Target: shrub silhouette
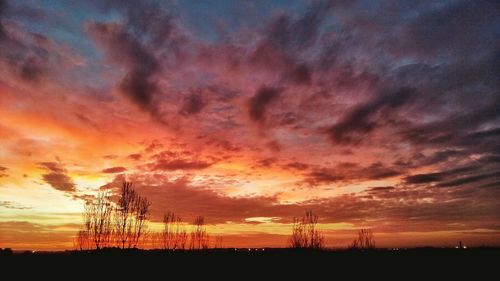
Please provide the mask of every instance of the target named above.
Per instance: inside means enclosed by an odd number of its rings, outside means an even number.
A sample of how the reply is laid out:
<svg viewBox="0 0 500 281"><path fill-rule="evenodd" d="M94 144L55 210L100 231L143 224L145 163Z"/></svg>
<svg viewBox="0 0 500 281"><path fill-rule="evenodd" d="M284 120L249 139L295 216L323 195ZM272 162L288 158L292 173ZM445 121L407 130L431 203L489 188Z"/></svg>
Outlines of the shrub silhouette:
<svg viewBox="0 0 500 281"><path fill-rule="evenodd" d="M294 217L291 236L289 239L289 246L292 248L315 249L320 249L324 248L324 237L320 230L317 229L318 217L311 211L307 211L305 215L301 218Z"/></svg>
<svg viewBox="0 0 500 281"><path fill-rule="evenodd" d="M352 249L361 249L359 250L375 249L375 240L372 231L369 229L360 229L358 232L358 236L352 243L350 247Z"/></svg>

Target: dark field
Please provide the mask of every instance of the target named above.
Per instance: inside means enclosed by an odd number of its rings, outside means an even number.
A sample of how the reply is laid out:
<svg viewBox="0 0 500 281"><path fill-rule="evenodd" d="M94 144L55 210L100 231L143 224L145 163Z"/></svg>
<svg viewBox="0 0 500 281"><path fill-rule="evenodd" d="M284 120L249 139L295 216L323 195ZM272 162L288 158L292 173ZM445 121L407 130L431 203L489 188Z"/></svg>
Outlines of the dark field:
<svg viewBox="0 0 500 281"><path fill-rule="evenodd" d="M125 251L110 249L101 251L77 252L72 251L60 252L31 252L3 254L1 265L4 272L12 271L20 276L43 275L51 276L65 270L74 275L112 276L115 278L119 276L143 278L150 275L154 276L163 275L162 279L171 279L172 275L216 277L229 276L240 278L252 277L256 278L262 274L271 274L279 276L302 277L308 280L314 276L332 280L339 276L359 277L363 276L376 277L390 277L400 279L428 278L432 280L436 277L452 277L476 280L495 280L499 273L500 248L445 249L441 248L416 248L416 249L357 251L338 250L334 251L317 251L282 249L251 249L226 249L199 251L179 251L133 250Z"/></svg>

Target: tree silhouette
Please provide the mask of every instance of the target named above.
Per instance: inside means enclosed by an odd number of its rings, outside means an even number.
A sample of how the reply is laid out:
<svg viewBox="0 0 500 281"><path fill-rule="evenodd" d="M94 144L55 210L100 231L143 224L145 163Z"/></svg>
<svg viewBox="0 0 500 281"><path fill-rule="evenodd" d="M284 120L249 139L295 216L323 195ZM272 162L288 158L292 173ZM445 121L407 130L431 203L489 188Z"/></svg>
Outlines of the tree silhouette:
<svg viewBox="0 0 500 281"><path fill-rule="evenodd" d="M209 235L206 230L203 216L198 216L195 220L193 224L193 229L191 233L190 234L190 249L207 249L209 244Z"/></svg>
<svg viewBox="0 0 500 281"><path fill-rule="evenodd" d="M109 246L113 232L111 221L111 219L113 208L109 199L109 193L106 191L100 191L92 201L88 201L85 205L83 217L84 217L84 229L78 232L77 238L78 246L80 249L89 248L91 244L96 249L100 249Z"/></svg>
<svg viewBox="0 0 500 281"><path fill-rule="evenodd" d="M223 248L223 237L221 235L217 235L215 238L214 245L214 249L219 249Z"/></svg>
<svg viewBox="0 0 500 281"><path fill-rule="evenodd" d="M301 218L294 217L292 229L292 234L289 240L289 246L292 248L301 248L316 249L320 249L324 247L324 237L320 230L317 229L318 217L311 211L307 211L305 215Z"/></svg>
<svg viewBox="0 0 500 281"><path fill-rule="evenodd" d="M136 248L140 240L146 229L147 217L151 203L149 202L147 198L139 196L134 189L131 182L124 181L120 190L120 193L114 217L115 221L115 237L117 245L123 249L128 248Z"/></svg>
<svg viewBox="0 0 500 281"><path fill-rule="evenodd" d="M168 211L164 216L163 221L163 228L162 232L160 236L161 241L161 245L163 249L184 249L186 242L187 238L187 234L184 226L180 217L175 215L173 212Z"/></svg>
<svg viewBox="0 0 500 281"><path fill-rule="evenodd" d="M358 232L358 236L352 243L350 248L355 249L359 249L363 250L370 249L374 249L375 247L375 242L373 234L371 230L369 229L360 229Z"/></svg>
<svg viewBox="0 0 500 281"><path fill-rule="evenodd" d="M151 204L147 198L139 196L133 188L132 183L124 181L121 188L116 205L111 201L109 191L101 190L93 200L86 202L83 214L84 223L83 229L77 232L75 239L75 247L80 250L93 249L100 249L114 245L123 248L136 248L145 236L147 228L148 217L149 208Z"/></svg>
<svg viewBox="0 0 500 281"><path fill-rule="evenodd" d="M82 251L91 249L90 241L88 233L86 230L79 230L77 233L77 234L74 241L74 247L78 250Z"/></svg>

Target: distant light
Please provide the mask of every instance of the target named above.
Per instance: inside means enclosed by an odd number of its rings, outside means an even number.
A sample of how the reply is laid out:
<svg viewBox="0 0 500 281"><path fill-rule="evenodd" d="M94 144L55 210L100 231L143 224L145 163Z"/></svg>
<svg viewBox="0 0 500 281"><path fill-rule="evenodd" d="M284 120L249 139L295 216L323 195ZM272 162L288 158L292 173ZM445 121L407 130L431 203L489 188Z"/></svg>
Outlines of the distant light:
<svg viewBox="0 0 500 281"><path fill-rule="evenodd" d="M458 246L454 247L457 249L460 247Z"/></svg>
<svg viewBox="0 0 500 281"><path fill-rule="evenodd" d="M248 247L248 251L251 251L250 247L249 249Z"/></svg>
<svg viewBox="0 0 500 281"><path fill-rule="evenodd" d="M463 246L464 249L468 248L466 247L468 246Z"/></svg>

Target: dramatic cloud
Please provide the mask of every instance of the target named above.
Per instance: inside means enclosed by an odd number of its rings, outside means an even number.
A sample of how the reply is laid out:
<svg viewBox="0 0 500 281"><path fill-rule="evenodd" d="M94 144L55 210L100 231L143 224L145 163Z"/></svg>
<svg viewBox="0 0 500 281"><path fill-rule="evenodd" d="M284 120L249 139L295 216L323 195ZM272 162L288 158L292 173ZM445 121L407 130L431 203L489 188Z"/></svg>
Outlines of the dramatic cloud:
<svg viewBox="0 0 500 281"><path fill-rule="evenodd" d="M180 111L181 114L184 115L196 114L200 112L206 105L206 103L203 99L203 96L198 92L193 92L186 96L184 102L184 103Z"/></svg>
<svg viewBox="0 0 500 281"><path fill-rule="evenodd" d="M249 115L252 120L261 124L265 122L266 118L265 114L267 110L271 103L275 101L279 98L281 91L282 90L266 86L262 86L256 93L249 101Z"/></svg>
<svg viewBox="0 0 500 281"><path fill-rule="evenodd" d="M36 84L45 78L50 74L58 73L58 68L65 67L73 60L71 52L64 46L57 43L55 41L39 32L32 31L17 23L16 19L31 18L36 21L46 18L48 14L44 14L44 10L36 10L26 6L18 5L10 1L2 0L0 3L0 66L7 69L15 76L25 82Z"/></svg>
<svg viewBox="0 0 500 281"><path fill-rule="evenodd" d="M174 181L170 181L162 176L145 177L138 175L133 175L128 178L133 180L139 193L152 199L152 220L161 221L163 213L168 210L175 212L187 221L191 221L198 215L204 215L208 223L247 222L246 218L259 217L272 217L277 222L290 222L294 216L302 214L307 210L314 210L319 216L322 223L331 223L348 222L353 224L374 227L378 230L399 228L406 231L415 231L423 225L435 225L451 223L442 230L467 229L467 226L456 226L452 223L460 222L466 225L477 227L487 227L487 222L495 221L497 217L494 206L477 204L467 199L468 195L457 191L445 194L440 193L440 189L418 189L387 186L369 188L364 193L344 195L325 199L315 199L293 204L281 204L276 197L253 196L249 197L234 197L226 196L206 187L195 186L184 178ZM123 178L118 176L114 181L103 187L118 190ZM432 197L441 201L423 203L419 201L423 197ZM411 224L404 222L410 213L413 219ZM483 202L494 202L495 198L484 198ZM463 210L458 214L455 209L461 206ZM384 225L377 225L376 221L384 221Z"/></svg>
<svg viewBox="0 0 500 281"><path fill-rule="evenodd" d="M393 110L404 105L406 103L415 95L415 89L408 88L404 88L386 94L384 93L378 95L372 100L364 104L357 106L351 111L339 122L330 128L330 138L336 143L344 143L342 144L356 143L366 138L379 124L383 120L389 119ZM378 114L379 112L381 116L374 116Z"/></svg>
<svg viewBox="0 0 500 281"><path fill-rule="evenodd" d="M123 94L142 109L153 112L157 110L153 103L153 96L158 89L153 79L153 75L159 70L159 65L155 57L137 39L130 35L124 27L115 23L93 23L88 26L89 32L101 43L106 46L108 55L117 63L125 63L129 69L119 86Z"/></svg>
<svg viewBox="0 0 500 281"><path fill-rule="evenodd" d="M374 163L366 167L362 167L355 163L341 163L333 167L315 167L305 174L305 181L312 186L324 183L348 182L364 180L375 180L389 178L397 176L402 173L394 168L387 167L379 162ZM297 165L301 168L306 169L306 166Z"/></svg>
<svg viewBox="0 0 500 281"><path fill-rule="evenodd" d="M212 165L213 164L202 161L196 161L182 160L178 159L180 160L174 160L170 161L166 160L161 160L151 165L151 169L154 170L194 170L203 169L208 167Z"/></svg>
<svg viewBox="0 0 500 281"><path fill-rule="evenodd" d="M102 170L103 173L121 173L126 171L127 169L124 167L110 167L112 168L107 168Z"/></svg>
<svg viewBox="0 0 500 281"><path fill-rule="evenodd" d="M176 33L176 29L169 11L165 10L161 5L150 1L141 2L139 7L126 2L109 1L109 8L124 12L124 22L89 22L86 28L90 34L105 50L107 55L112 62L125 68L127 72L118 86L124 95L141 109L148 112L158 120L164 122L165 120L158 104L160 95L162 91L158 86L157 76L162 72L162 60L168 60L173 53L176 58L181 40ZM167 52L167 57L161 54Z"/></svg>
<svg viewBox="0 0 500 281"><path fill-rule="evenodd" d="M255 1L234 3L197 1L53 1L32 6L16 1L0 0L0 189L5 220L12 220L8 232L19 233L14 228L51 230L41 224L60 218L53 214L23 224L12 213L41 213L59 206L69 212L81 213L80 204L114 176L116 180L105 186L115 190L125 176L152 202L152 218L156 223L168 209L177 212L188 221L201 214L237 243L244 243L241 232L269 240L269 245L280 246L293 218L313 209L328 234L348 234L360 227L370 228L408 246L440 240L433 245L454 244L458 237L480 237L498 244L500 167L500 94L498 90L500 5L494 1L357 1ZM62 193L39 186L41 180ZM426 233L429 240L420 241L416 233ZM37 159L57 159L39 163Z"/></svg>
<svg viewBox="0 0 500 281"><path fill-rule="evenodd" d="M465 174L476 170L480 167L479 166L474 165L470 166L462 167L446 171L433 173L421 174L414 175L406 177L405 180L408 183L413 184L428 183L433 182L440 181L448 177L454 176L456 175Z"/></svg>
<svg viewBox="0 0 500 281"><path fill-rule="evenodd" d="M67 175L67 171L62 167L60 163L54 162L40 162L39 165L48 172L42 175L43 180L54 188L60 191L67 192L75 192L76 190L75 184L73 182L72 178Z"/></svg>

